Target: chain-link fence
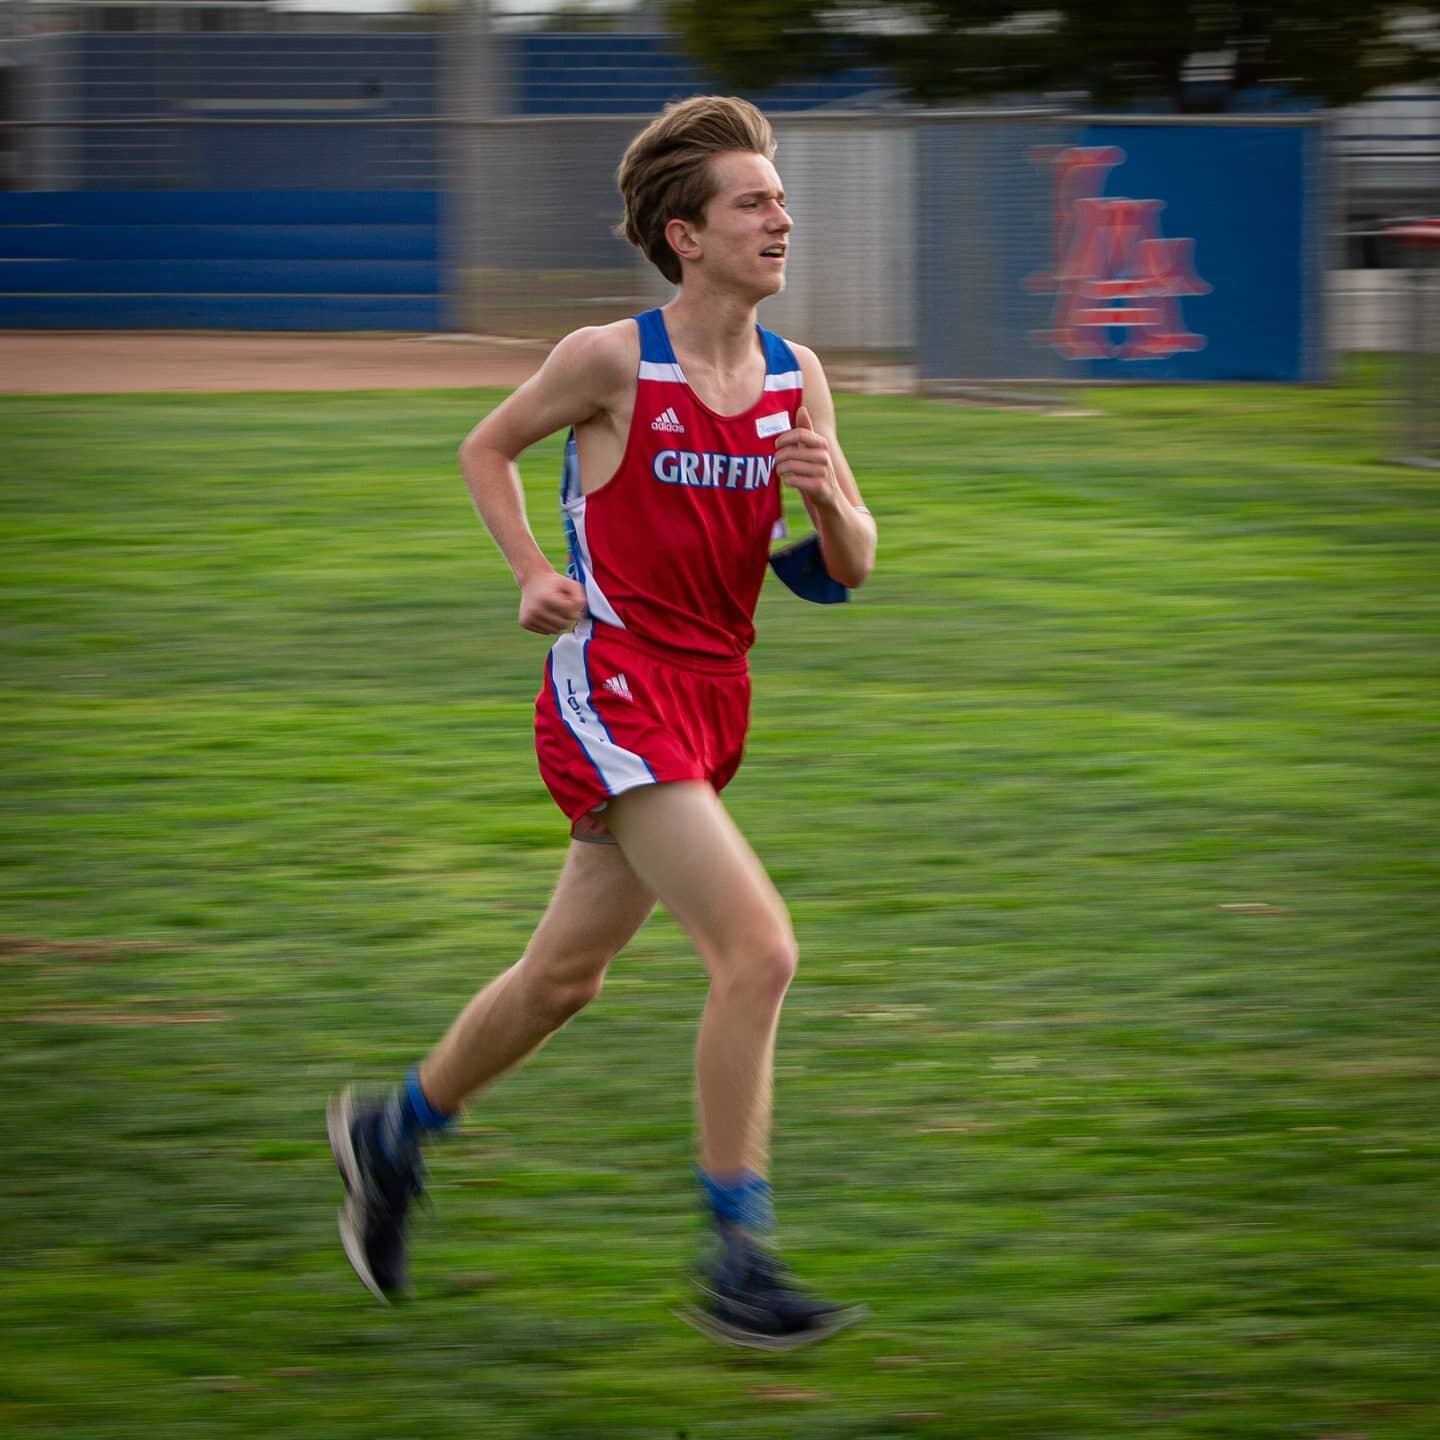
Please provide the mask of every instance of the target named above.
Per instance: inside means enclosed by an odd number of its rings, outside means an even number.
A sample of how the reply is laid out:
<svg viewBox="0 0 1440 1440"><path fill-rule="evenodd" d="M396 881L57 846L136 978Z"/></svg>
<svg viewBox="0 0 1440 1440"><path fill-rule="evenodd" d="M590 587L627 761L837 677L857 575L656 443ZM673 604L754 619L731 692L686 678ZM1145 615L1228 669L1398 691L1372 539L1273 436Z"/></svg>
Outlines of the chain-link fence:
<svg viewBox="0 0 1440 1440"><path fill-rule="evenodd" d="M126 29L92 23L96 6L31 5L46 20L4 40L21 196L0 197L9 232L0 249L0 324L233 324L256 328L443 328L548 338L664 300L669 288L613 231L621 213L613 174L627 142L665 99L695 91L696 78L654 34L567 38L505 30L482 0L402 23L336 14L274 29L263 7L124 7L155 22ZM829 354L915 361L923 379L1304 379L1323 375L1323 273L1330 230L1321 128L1302 120L1080 118L1048 112L933 113L908 108L792 110L803 97L761 98L774 123L796 231L786 292L765 305L766 323ZM590 114L533 115L567 72ZM218 30L169 23L180 10L225 21Z"/></svg>
<svg viewBox="0 0 1440 1440"><path fill-rule="evenodd" d="M1392 227L1388 234L1404 273L1408 329L1407 342L1402 360L1400 458L1404 463L1440 470L1440 217Z"/></svg>
<svg viewBox="0 0 1440 1440"><path fill-rule="evenodd" d="M336 31L206 31L76 29L68 11L43 10L47 26L9 42L8 49L15 99L9 124L16 188L57 191L94 190L325 188L432 189L445 183L436 89L440 34L366 29L360 16Z"/></svg>
<svg viewBox="0 0 1440 1440"><path fill-rule="evenodd" d="M621 213L614 178L617 161L637 127L632 120L595 117L583 119L476 120L456 127L457 182L450 200L446 233L459 328L475 332L553 338L580 324L603 323L646 307L660 282L630 247L611 232Z"/></svg>
<svg viewBox="0 0 1440 1440"><path fill-rule="evenodd" d="M641 116L474 121L457 128L458 175L449 232L461 327L498 333L552 337L577 323L603 323L666 299L670 289L648 262L613 233L622 213L614 175L625 146L649 117ZM886 116L820 115L774 117L780 166L797 235L784 293L766 304L766 323L801 341L834 350L896 355L913 347L916 251L913 128Z"/></svg>

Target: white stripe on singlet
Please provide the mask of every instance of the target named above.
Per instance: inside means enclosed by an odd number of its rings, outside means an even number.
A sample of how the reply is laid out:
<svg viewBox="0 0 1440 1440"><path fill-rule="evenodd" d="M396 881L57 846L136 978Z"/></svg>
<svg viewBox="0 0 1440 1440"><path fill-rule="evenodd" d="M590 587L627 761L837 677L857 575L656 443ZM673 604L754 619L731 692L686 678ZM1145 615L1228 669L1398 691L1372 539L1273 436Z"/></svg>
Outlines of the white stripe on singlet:
<svg viewBox="0 0 1440 1440"><path fill-rule="evenodd" d="M803 373L798 370L788 372L767 374L764 384L764 391L798 390L803 389Z"/></svg>
<svg viewBox="0 0 1440 1440"><path fill-rule="evenodd" d="M683 384L687 383L679 365L675 363L647 361L643 360L639 364L638 379Z"/></svg>
<svg viewBox="0 0 1440 1440"><path fill-rule="evenodd" d="M582 494L578 499L567 501L563 507L572 524L582 570L581 581L585 589L588 611L595 619L621 629L626 627L594 577L592 556L586 528L585 509L585 498Z"/></svg>

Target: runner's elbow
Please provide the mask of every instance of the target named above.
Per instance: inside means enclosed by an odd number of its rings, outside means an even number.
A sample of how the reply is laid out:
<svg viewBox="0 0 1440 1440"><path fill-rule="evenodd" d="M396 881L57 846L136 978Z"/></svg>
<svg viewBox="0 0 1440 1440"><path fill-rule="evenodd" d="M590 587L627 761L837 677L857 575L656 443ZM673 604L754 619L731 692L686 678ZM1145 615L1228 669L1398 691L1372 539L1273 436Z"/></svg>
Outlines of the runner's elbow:
<svg viewBox="0 0 1440 1440"><path fill-rule="evenodd" d="M509 463L510 457L493 443L493 438L486 432L486 422L481 421L462 441L458 449L459 465L467 479L478 475L497 462L503 466Z"/></svg>
<svg viewBox="0 0 1440 1440"><path fill-rule="evenodd" d="M873 534L862 547L847 547L846 552L832 554L829 550L825 550L825 566L832 579L852 590L861 587L873 572L875 560L875 543Z"/></svg>
<svg viewBox="0 0 1440 1440"><path fill-rule="evenodd" d="M840 584L851 590L860 589L873 571L873 563L867 563L863 565L830 567L832 578Z"/></svg>

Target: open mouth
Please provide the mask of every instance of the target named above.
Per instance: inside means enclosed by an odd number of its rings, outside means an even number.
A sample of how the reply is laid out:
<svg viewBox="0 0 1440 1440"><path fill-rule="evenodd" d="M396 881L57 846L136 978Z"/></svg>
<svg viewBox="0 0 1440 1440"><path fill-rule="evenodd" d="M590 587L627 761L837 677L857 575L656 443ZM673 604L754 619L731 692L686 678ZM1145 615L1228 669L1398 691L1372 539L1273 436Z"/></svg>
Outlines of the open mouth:
<svg viewBox="0 0 1440 1440"><path fill-rule="evenodd" d="M787 246L777 244L767 247L760 252L761 256L765 258L775 258L784 259L787 252Z"/></svg>

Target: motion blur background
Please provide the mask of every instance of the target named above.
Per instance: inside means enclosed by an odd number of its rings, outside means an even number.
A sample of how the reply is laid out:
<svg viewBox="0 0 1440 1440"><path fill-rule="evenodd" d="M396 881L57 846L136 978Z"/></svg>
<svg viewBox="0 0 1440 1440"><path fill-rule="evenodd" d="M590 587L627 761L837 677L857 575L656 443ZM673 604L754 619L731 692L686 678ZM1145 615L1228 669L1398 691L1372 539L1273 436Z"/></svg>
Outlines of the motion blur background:
<svg viewBox="0 0 1440 1440"><path fill-rule="evenodd" d="M0 383L0 1064L0 1433L14 1436L524 1440L1433 1440L1440 1431L1436 1110L1440 499L1434 471L1388 460L1440 461L1440 247L1394 242L1394 223L1440 211L1436 8L1337 0L1004 6L969 0L843 7L812 0L620 5L11 4L0 6ZM803 957L780 1037L774 1177L785 1253L820 1292L867 1301L874 1320L832 1345L773 1363L708 1348L670 1316L698 1239L689 1076L705 978L680 927L658 914L614 966L603 997L437 1147L415 1249L416 1305L373 1308L339 1251L323 1098L338 1084L398 1079L477 987L523 951L566 840L535 770L529 723L545 646L517 626L511 578L472 518L455 445L519 377L481 368L666 293L612 233L621 146L665 100L711 89L750 95L774 117L797 229L788 287L761 318L822 351L847 452L882 531L877 574L844 608L761 595L752 749L726 800L791 906ZM558 562L559 435L521 463L537 537ZM383 361L358 373L329 358L354 346ZM441 380L399 361L455 355Z"/></svg>
<svg viewBox="0 0 1440 1440"><path fill-rule="evenodd" d="M1432 8L1411 6L1183 5L1091 23L1088 9L922 4L509 3L498 0L235 0L231 3L9 0L0 45L1 325L442 330L555 338L578 323L616 318L665 294L653 272L615 236L614 160L638 122L675 97L718 90L749 95L775 117L799 238L787 292L766 311L776 327L825 350L915 366L922 381L977 378L1321 379L1334 351L1407 348L1406 258L1382 234L1390 222L1440 209L1440 35ZM1191 278L1171 299L1189 348L1128 347L1113 330L1087 358L1040 338L1056 326L1055 262L1081 263L1082 235L1061 255L1060 174L1044 150L1118 146L1124 158L1077 191L1159 204L1089 228L1090 266L1102 284L1174 262ZM1109 319L1130 325L1122 306L1112 285Z"/></svg>

